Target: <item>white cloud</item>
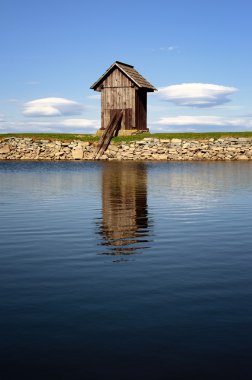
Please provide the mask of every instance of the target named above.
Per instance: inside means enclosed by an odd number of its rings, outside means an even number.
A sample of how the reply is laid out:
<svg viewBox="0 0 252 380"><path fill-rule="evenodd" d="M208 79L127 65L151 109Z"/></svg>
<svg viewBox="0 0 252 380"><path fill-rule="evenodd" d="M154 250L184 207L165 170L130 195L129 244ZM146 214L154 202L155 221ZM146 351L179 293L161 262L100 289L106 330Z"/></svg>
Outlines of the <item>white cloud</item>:
<svg viewBox="0 0 252 380"><path fill-rule="evenodd" d="M31 121L27 123L25 122L22 123L25 125L44 126L55 126L76 127L83 128L88 127L86 128L92 127L97 128L95 127L99 127L98 120L82 119L65 119L56 122L52 121Z"/></svg>
<svg viewBox="0 0 252 380"><path fill-rule="evenodd" d="M81 127L79 128L92 127L97 128L99 127L98 123L100 123L96 120L82 119L67 119L62 121L58 124L60 125L68 127Z"/></svg>
<svg viewBox="0 0 252 380"><path fill-rule="evenodd" d="M52 116L58 116L77 115L82 113L83 109L82 105L74 101L63 98L44 98L31 101L24 104L23 115L31 117Z"/></svg>
<svg viewBox="0 0 252 380"><path fill-rule="evenodd" d="M183 84L171 85L166 87L160 88L157 94L161 99L175 103L176 105L183 106L197 107L200 108L211 107L223 104L229 102L228 96L233 94L239 90L234 87L228 87L220 85L204 83L181 83Z"/></svg>
<svg viewBox="0 0 252 380"><path fill-rule="evenodd" d="M234 117L212 116L176 116L174 117L167 117L161 118L157 121L156 125L171 126L217 126L221 127L224 126L237 127L252 128L252 120L242 117Z"/></svg>
<svg viewBox="0 0 252 380"><path fill-rule="evenodd" d="M42 132L61 133L61 132L68 133L94 133L100 126L100 121L96 120L82 119L76 119L52 120L41 120L19 121L8 121L0 119L0 127L1 133L27 132L38 133Z"/></svg>

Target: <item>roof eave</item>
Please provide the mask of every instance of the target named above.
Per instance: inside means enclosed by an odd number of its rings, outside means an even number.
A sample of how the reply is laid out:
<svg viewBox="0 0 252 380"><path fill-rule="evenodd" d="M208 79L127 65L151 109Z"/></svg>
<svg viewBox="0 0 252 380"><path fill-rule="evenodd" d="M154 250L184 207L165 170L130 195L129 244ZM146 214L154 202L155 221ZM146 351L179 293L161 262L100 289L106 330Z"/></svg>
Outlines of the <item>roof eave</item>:
<svg viewBox="0 0 252 380"><path fill-rule="evenodd" d="M147 87L141 86L141 89L143 89L147 91L148 92L152 92L157 91L159 90L154 87L155 86L149 87Z"/></svg>
<svg viewBox="0 0 252 380"><path fill-rule="evenodd" d="M158 90L153 86L151 84L151 87L146 87L142 86L127 73L120 65L121 62L117 61L115 61L105 72L90 88L91 89L96 90L96 89L99 85L105 78L105 77L109 75L112 70L115 66L122 72L126 75L127 79L128 78L139 88L147 90L149 92L153 92ZM133 68L133 66L129 65L128 66Z"/></svg>

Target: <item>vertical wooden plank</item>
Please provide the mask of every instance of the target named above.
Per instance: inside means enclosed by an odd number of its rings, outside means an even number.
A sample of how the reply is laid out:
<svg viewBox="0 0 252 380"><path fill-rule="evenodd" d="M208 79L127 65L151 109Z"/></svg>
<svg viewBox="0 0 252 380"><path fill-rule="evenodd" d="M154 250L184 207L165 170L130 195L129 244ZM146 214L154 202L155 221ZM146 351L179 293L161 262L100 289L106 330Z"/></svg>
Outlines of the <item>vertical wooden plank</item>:
<svg viewBox="0 0 252 380"><path fill-rule="evenodd" d="M121 101L123 111L125 108L125 103L124 105L125 101L125 94L126 90L124 87L122 90L122 97ZM125 128L125 115L123 115L122 123L122 127L121 127L123 131Z"/></svg>
<svg viewBox="0 0 252 380"><path fill-rule="evenodd" d="M117 70L116 68L112 73L111 78L111 87L115 87L116 85Z"/></svg>
<svg viewBox="0 0 252 380"><path fill-rule="evenodd" d="M127 108L126 110L125 108L125 129L128 130L132 129L132 110L131 108Z"/></svg>
<svg viewBox="0 0 252 380"><path fill-rule="evenodd" d="M125 130L128 130L129 128L129 121L128 118L129 120L128 115L129 117L128 113L128 109L125 109Z"/></svg>
<svg viewBox="0 0 252 380"><path fill-rule="evenodd" d="M139 91L140 90L136 91L136 126L138 130L141 129L140 116L140 108L139 99L140 93L139 95Z"/></svg>
<svg viewBox="0 0 252 380"><path fill-rule="evenodd" d="M137 95L138 97L138 120L139 118L138 125L138 129L142 130L146 130L147 128L147 122L146 118L147 114L146 110L147 100L147 95L146 91L138 91Z"/></svg>
<svg viewBox="0 0 252 380"><path fill-rule="evenodd" d="M110 93L111 91L111 104L110 105L111 109L115 109L115 105L116 107L115 101L114 88L111 88Z"/></svg>
<svg viewBox="0 0 252 380"><path fill-rule="evenodd" d="M131 116L132 118L131 123L132 129L136 128L136 122L135 124L136 118L136 92L134 88L132 86L131 91L131 97L132 101L131 99L132 116Z"/></svg>
<svg viewBox="0 0 252 380"><path fill-rule="evenodd" d="M111 91L108 87L107 93L108 99L108 108L112 107L111 106Z"/></svg>
<svg viewBox="0 0 252 380"><path fill-rule="evenodd" d="M104 91L101 91L101 129L104 129L104 111L103 113L104 107L104 99L105 95Z"/></svg>

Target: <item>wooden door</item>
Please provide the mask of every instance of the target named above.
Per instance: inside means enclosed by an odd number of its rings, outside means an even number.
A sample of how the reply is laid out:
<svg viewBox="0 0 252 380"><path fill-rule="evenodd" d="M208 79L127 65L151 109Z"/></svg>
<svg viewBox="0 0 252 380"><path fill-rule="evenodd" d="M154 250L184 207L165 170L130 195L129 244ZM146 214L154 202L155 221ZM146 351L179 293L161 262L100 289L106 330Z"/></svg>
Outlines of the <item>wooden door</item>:
<svg viewBox="0 0 252 380"><path fill-rule="evenodd" d="M132 125L132 109L128 108L123 110L123 116L121 124L121 128L119 129L125 130L129 130L133 128ZM111 109L110 112L110 121L111 121L115 114L119 111L121 111L121 109Z"/></svg>

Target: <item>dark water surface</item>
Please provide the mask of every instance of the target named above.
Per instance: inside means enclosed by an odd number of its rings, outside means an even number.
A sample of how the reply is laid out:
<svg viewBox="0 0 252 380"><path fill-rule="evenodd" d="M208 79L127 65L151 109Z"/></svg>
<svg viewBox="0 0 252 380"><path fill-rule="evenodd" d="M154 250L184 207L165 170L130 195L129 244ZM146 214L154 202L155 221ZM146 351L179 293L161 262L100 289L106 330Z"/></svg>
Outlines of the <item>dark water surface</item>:
<svg viewBox="0 0 252 380"><path fill-rule="evenodd" d="M138 163L0 162L0 379L240 379L252 379L252 162L220 163Z"/></svg>

